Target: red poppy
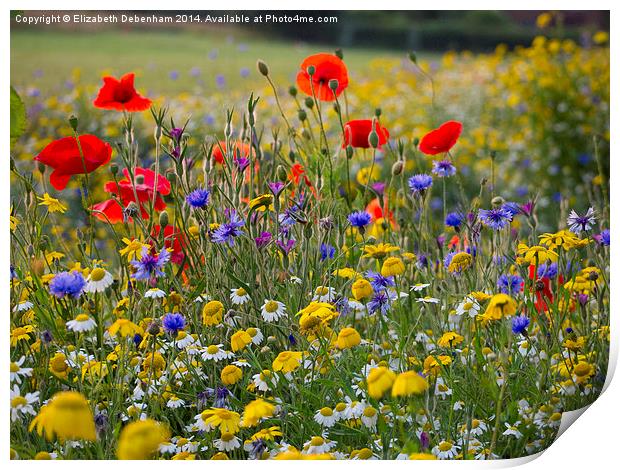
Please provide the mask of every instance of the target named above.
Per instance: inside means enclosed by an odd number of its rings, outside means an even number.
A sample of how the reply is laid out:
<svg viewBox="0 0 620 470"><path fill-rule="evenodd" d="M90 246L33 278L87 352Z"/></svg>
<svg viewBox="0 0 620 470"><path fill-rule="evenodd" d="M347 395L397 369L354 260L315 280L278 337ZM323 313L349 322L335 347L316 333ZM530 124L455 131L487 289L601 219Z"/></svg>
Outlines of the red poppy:
<svg viewBox="0 0 620 470"><path fill-rule="evenodd" d="M462 123L455 121L448 121L440 126L440 127L427 133L421 140L419 144L419 150L423 153L429 155L434 155L447 152L455 145L462 131Z"/></svg>
<svg viewBox="0 0 620 470"><path fill-rule="evenodd" d="M316 199L319 196L311 181L307 175L305 168L299 163L295 163L291 168L289 176L289 180L295 185L293 186L298 186L303 178L304 183L310 190ZM294 197L295 193L294 188L291 188L291 197Z"/></svg>
<svg viewBox="0 0 620 470"><path fill-rule="evenodd" d="M134 73L128 73L119 80L110 76L103 77L103 85L93 103L95 107L103 109L111 109L119 111L137 112L147 110L151 105L151 100L140 95L136 90L134 86Z"/></svg>
<svg viewBox="0 0 620 470"><path fill-rule="evenodd" d="M91 173L99 167L109 162L112 154L112 147L107 143L102 141L94 135L84 135L79 136L80 147L78 146L77 141L75 137L67 137L56 140L47 145L34 159L54 169L50 176L50 182L55 189L60 190L64 189L72 175ZM80 152L81 148L84 157L83 161Z"/></svg>
<svg viewBox="0 0 620 470"><path fill-rule="evenodd" d="M171 189L170 182L162 175L158 173L157 180L157 187L155 187L155 172L149 169L136 168L134 172L134 182L130 181L128 169L124 168L123 173L125 178L117 182L111 181L105 183L104 190L109 193L117 195L123 208L127 206L130 202L135 202L139 203L142 218L148 219L149 215L146 209L152 200L155 192L155 199L154 210L160 211L166 208L166 204L161 196L169 195ZM102 214L95 213L94 215L101 220L108 220L113 223L121 222L123 219L122 209L116 200L112 199L93 205L92 210L104 213Z"/></svg>
<svg viewBox="0 0 620 470"><path fill-rule="evenodd" d="M344 127L344 141L341 148L344 148L350 145L355 148L370 148L369 136L372 131L373 120L367 119L363 119L359 120L353 120L346 123ZM376 125L376 131L379 138L378 148L380 148L387 143L389 136L388 130L377 122Z"/></svg>
<svg viewBox="0 0 620 470"><path fill-rule="evenodd" d="M393 224L394 222L393 212L389 210L386 211L385 208L387 208L388 202L386 197L383 207L379 198L374 198L366 207L366 211L371 215L373 222L384 217L384 213L387 213L389 221Z"/></svg>
<svg viewBox="0 0 620 470"><path fill-rule="evenodd" d="M303 61L300 67L301 69L298 73L296 81L299 89L309 96L313 96L313 90L317 99L321 101L335 101L334 93L329 87L329 81L333 79L338 80L338 86L335 92L335 97L339 96L348 85L348 75L346 66L342 60L335 55L324 53L319 53L308 57ZM313 66L316 70L311 78L307 70L309 66Z"/></svg>
<svg viewBox="0 0 620 470"><path fill-rule="evenodd" d="M535 265L529 265L529 278L536 281L534 285L536 300L534 304L538 312L541 313L545 312L549 310L549 305L554 302L554 296L551 287L551 280L547 277L537 278L536 267ZM560 282L563 282L562 276L559 275Z"/></svg>
<svg viewBox="0 0 620 470"><path fill-rule="evenodd" d="M227 151L226 142L221 140L218 144L214 145L212 152L212 156L217 164L224 164L225 155ZM245 143L241 143L237 142L234 147L233 158L239 158L237 157L247 158L250 152L250 148L249 144Z"/></svg>
<svg viewBox="0 0 620 470"><path fill-rule="evenodd" d="M454 235L449 242L448 246L450 249L454 249L459 247L460 245L460 239L458 235Z"/></svg>
<svg viewBox="0 0 620 470"><path fill-rule="evenodd" d="M164 229L164 247L170 251L171 255L170 260L174 263L179 265L183 263L185 256L184 250L186 246L186 241L182 232L171 225L167 225ZM154 239L158 239L161 231L161 225L154 225L151 235Z"/></svg>

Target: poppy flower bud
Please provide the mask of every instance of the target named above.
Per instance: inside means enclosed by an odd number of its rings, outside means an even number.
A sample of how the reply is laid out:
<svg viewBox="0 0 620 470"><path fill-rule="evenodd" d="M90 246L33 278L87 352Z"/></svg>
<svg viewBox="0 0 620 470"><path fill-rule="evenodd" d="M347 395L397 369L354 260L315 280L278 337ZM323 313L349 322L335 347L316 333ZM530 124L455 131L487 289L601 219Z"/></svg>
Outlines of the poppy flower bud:
<svg viewBox="0 0 620 470"><path fill-rule="evenodd" d="M373 148L377 148L379 144L379 137L377 133L373 127L373 131L369 134L368 139L369 145Z"/></svg>
<svg viewBox="0 0 620 470"><path fill-rule="evenodd" d="M311 139L311 135L308 131L308 130L304 128L301 132L302 137L306 140L310 140Z"/></svg>
<svg viewBox="0 0 620 470"><path fill-rule="evenodd" d="M298 117L301 122L305 121L307 117L307 115L305 111L300 109L298 112Z"/></svg>
<svg viewBox="0 0 620 470"><path fill-rule="evenodd" d="M160 124L157 124L154 131L154 138L157 142L161 139L162 133L162 128Z"/></svg>
<svg viewBox="0 0 620 470"><path fill-rule="evenodd" d="M140 185L144 183L144 176L142 175L136 175L135 178L135 183L136 185Z"/></svg>
<svg viewBox="0 0 620 470"><path fill-rule="evenodd" d="M346 155L348 159L351 159L353 157L354 151L353 147L350 145L349 144L346 148Z"/></svg>
<svg viewBox="0 0 620 470"><path fill-rule="evenodd" d="M262 353L269 353L271 350L272 349L268 346L263 346L260 351Z"/></svg>
<svg viewBox="0 0 620 470"><path fill-rule="evenodd" d="M308 75L313 76L315 73L316 69L314 65L310 65L309 67L308 65L307 71Z"/></svg>
<svg viewBox="0 0 620 470"><path fill-rule="evenodd" d="M274 336L270 336L267 338L267 342L272 343L276 343L277 341L276 337Z"/></svg>
<svg viewBox="0 0 620 470"><path fill-rule="evenodd" d="M232 136L233 131L231 122L230 121L226 123L225 130L225 135L228 139L229 138Z"/></svg>
<svg viewBox="0 0 620 470"><path fill-rule="evenodd" d="M119 167L118 166L116 163L111 163L110 168L110 172L111 170L112 175L114 175L118 174Z"/></svg>
<svg viewBox="0 0 620 470"><path fill-rule="evenodd" d="M420 139L416 137L413 141L413 145L417 148L420 141Z"/></svg>
<svg viewBox="0 0 620 470"><path fill-rule="evenodd" d="M263 61L259 59L258 61L257 59L257 68L260 74L266 77L269 76L269 69L266 63Z"/></svg>
<svg viewBox="0 0 620 470"><path fill-rule="evenodd" d="M330 79L328 83L329 88L333 91L335 92L338 89L339 83L337 79Z"/></svg>
<svg viewBox="0 0 620 470"><path fill-rule="evenodd" d="M381 108L376 108L374 113L377 118L379 118L381 116L382 112Z"/></svg>
<svg viewBox="0 0 620 470"><path fill-rule="evenodd" d="M417 64L417 56L415 52L411 51L410 51L408 55L409 58L412 63Z"/></svg>
<svg viewBox="0 0 620 470"><path fill-rule="evenodd" d="M502 206L505 202L504 198L500 196L497 196L493 198L491 202L494 207L498 207Z"/></svg>
<svg viewBox="0 0 620 470"><path fill-rule="evenodd" d="M313 234L313 230L312 225L308 224L304 227L304 236L309 240L312 238Z"/></svg>
<svg viewBox="0 0 620 470"><path fill-rule="evenodd" d="M282 165L278 165L276 170L276 174L279 181L283 182L287 181L288 177L286 170Z"/></svg>
<svg viewBox="0 0 620 470"><path fill-rule="evenodd" d="M292 86L289 89L289 94L293 97L297 96L297 94L298 92L296 87Z"/></svg>
<svg viewBox="0 0 620 470"><path fill-rule="evenodd" d="M159 223L162 229L166 228L168 226L169 222L169 216L166 210L165 210L161 212L159 218Z"/></svg>
<svg viewBox="0 0 620 470"><path fill-rule="evenodd" d="M494 150L490 152L490 156L492 160L495 160L497 156L497 152Z"/></svg>
<svg viewBox="0 0 620 470"><path fill-rule="evenodd" d="M314 101L313 100L311 97L307 97L305 100L305 104L307 108L312 109L314 105Z"/></svg>
<svg viewBox="0 0 620 470"><path fill-rule="evenodd" d="M393 165L391 171L392 176L397 176L401 174L403 170L404 166L404 162L401 160L397 160Z"/></svg>
<svg viewBox="0 0 620 470"><path fill-rule="evenodd" d="M126 216L129 217L134 217L140 213L138 206L134 201L130 201L123 211Z"/></svg>
<svg viewBox="0 0 620 470"><path fill-rule="evenodd" d="M341 48L337 48L334 52L335 55L342 60L344 57L343 52Z"/></svg>
<svg viewBox="0 0 620 470"><path fill-rule="evenodd" d="M78 119L75 115L71 115L69 118L69 122L71 127L74 131L75 132L77 132L78 124Z"/></svg>
<svg viewBox="0 0 620 470"><path fill-rule="evenodd" d="M42 163L38 162L37 167L39 172L42 174L45 172L45 165Z"/></svg>
<svg viewBox="0 0 620 470"><path fill-rule="evenodd" d="M489 180L485 177L481 178L480 184L481 186L485 186L488 181Z"/></svg>

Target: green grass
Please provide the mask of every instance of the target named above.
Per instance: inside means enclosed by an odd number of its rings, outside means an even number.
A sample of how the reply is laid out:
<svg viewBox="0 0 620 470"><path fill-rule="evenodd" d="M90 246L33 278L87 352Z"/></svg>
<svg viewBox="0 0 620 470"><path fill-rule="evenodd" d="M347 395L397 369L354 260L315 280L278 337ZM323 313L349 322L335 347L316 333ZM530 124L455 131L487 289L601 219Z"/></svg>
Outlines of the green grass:
<svg viewBox="0 0 620 470"><path fill-rule="evenodd" d="M293 80L300 64L305 56L317 52L335 50L336 45L297 44L276 39L257 38L242 32L226 33L204 32L130 32L112 31L85 33L79 32L27 31L19 30L11 33L11 83L18 88L37 87L43 92L52 92L72 78L72 70L79 68L83 82L99 83L102 73L121 74L133 70L140 76L136 84L140 90L164 93L203 91L216 91L216 76L223 75L226 81L226 88L248 93L258 85L263 86L264 82L256 71L255 64L258 57L266 61L275 77ZM377 58L389 58L404 57L404 52L378 50L353 49L345 51L345 59L351 73L362 73L370 60ZM192 76L190 72L194 68L201 69L199 78ZM249 69L249 76L243 79L240 72L244 68ZM173 71L178 72L178 79L172 80L169 74ZM209 53L217 49L217 56L214 60Z"/></svg>

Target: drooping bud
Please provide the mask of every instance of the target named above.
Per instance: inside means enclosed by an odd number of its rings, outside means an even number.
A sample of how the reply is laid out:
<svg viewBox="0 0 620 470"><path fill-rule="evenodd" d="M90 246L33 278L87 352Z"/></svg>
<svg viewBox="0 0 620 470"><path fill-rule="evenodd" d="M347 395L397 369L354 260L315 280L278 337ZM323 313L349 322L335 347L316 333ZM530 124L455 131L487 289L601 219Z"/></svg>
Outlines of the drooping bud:
<svg viewBox="0 0 620 470"><path fill-rule="evenodd" d="M404 168L404 162L401 160L397 160L392 166L391 172L392 176L397 176L401 174Z"/></svg>
<svg viewBox="0 0 620 470"><path fill-rule="evenodd" d="M257 59L257 68L260 74L266 77L270 76L269 75L269 68L265 62L259 59L258 61Z"/></svg>
<svg viewBox="0 0 620 470"><path fill-rule="evenodd" d="M155 322L151 322L148 326L146 332L153 336L159 335L160 329L159 325Z"/></svg>
<svg viewBox="0 0 620 470"><path fill-rule="evenodd" d="M501 207L505 202L504 198L500 196L497 196L493 198L491 202L494 207Z"/></svg>

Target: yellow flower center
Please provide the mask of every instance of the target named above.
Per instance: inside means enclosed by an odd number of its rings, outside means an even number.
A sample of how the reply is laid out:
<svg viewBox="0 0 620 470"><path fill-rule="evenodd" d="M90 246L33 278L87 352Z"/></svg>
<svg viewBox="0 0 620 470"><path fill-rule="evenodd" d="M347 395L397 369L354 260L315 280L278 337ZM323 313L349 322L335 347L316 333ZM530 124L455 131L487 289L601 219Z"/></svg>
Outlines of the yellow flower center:
<svg viewBox="0 0 620 470"><path fill-rule="evenodd" d="M236 291L236 295L240 297L242 297L246 295L247 293L245 289L243 288L238 288Z"/></svg>
<svg viewBox="0 0 620 470"><path fill-rule="evenodd" d="M359 459L363 459L364 460L368 459L372 457L372 452L370 449L366 448L362 448L358 453L357 455Z"/></svg>
<svg viewBox="0 0 620 470"><path fill-rule="evenodd" d="M207 349L208 354L216 354L219 350L219 346L215 345L209 345Z"/></svg>
<svg viewBox="0 0 620 470"><path fill-rule="evenodd" d="M187 438L179 438L177 441L177 446L183 446L187 444L189 442Z"/></svg>
<svg viewBox="0 0 620 470"><path fill-rule="evenodd" d="M345 410L346 409L346 405L343 403L341 402L336 405L335 409L337 412L341 412Z"/></svg>
<svg viewBox="0 0 620 470"><path fill-rule="evenodd" d="M466 310L470 310L473 306L473 302L467 302L463 304L463 309Z"/></svg>
<svg viewBox="0 0 620 470"><path fill-rule="evenodd" d="M451 443L446 441L444 441L439 444L439 450L443 452L448 451L453 447Z"/></svg>
<svg viewBox="0 0 620 470"><path fill-rule="evenodd" d="M78 322L85 322L89 320L91 318L86 314L80 314L76 316L75 320Z"/></svg>
<svg viewBox="0 0 620 470"><path fill-rule="evenodd" d="M323 438L319 436L316 436L311 439L310 444L312 446L320 446L324 444L324 440Z"/></svg>
<svg viewBox="0 0 620 470"><path fill-rule="evenodd" d="M278 305L276 301L270 300L265 305L265 309L268 313L272 313L277 311L278 309Z"/></svg>
<svg viewBox="0 0 620 470"><path fill-rule="evenodd" d="M320 414L325 417L329 417L333 415L333 412L331 408L327 407L323 407L320 411Z"/></svg>
<svg viewBox="0 0 620 470"><path fill-rule="evenodd" d="M234 434L228 432L224 432L221 436L221 440L226 442L230 441L235 438Z"/></svg>
<svg viewBox="0 0 620 470"><path fill-rule="evenodd" d="M315 290L315 292L316 294L322 296L327 295L329 291L327 287L321 286Z"/></svg>
<svg viewBox="0 0 620 470"><path fill-rule="evenodd" d="M28 404L27 400L24 397L20 396L15 396L11 401L11 407L15 408L19 406L24 406Z"/></svg>
<svg viewBox="0 0 620 470"><path fill-rule="evenodd" d="M102 280L105 276L106 272L104 269L100 268L94 268L91 273L90 276L91 280L96 282Z"/></svg>
<svg viewBox="0 0 620 470"><path fill-rule="evenodd" d="M364 409L363 415L366 417L370 418L374 417L377 413L376 409L372 407L368 407Z"/></svg>
<svg viewBox="0 0 620 470"><path fill-rule="evenodd" d="M20 370L20 368L15 362L11 362L10 367L10 372L12 372L14 373Z"/></svg>

